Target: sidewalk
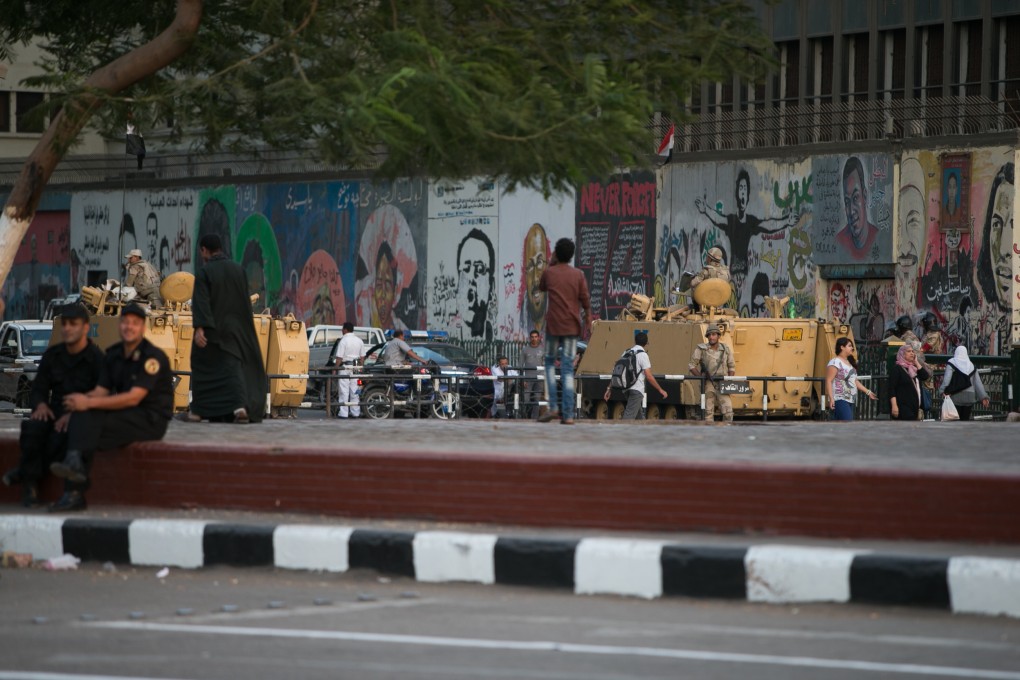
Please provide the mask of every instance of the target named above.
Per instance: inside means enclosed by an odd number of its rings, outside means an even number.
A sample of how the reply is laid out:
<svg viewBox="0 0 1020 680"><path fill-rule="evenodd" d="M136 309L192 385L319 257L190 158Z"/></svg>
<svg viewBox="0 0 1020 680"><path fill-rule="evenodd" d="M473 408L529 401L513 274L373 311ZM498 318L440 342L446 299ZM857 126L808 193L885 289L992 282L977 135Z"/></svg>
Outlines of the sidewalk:
<svg viewBox="0 0 1020 680"><path fill-rule="evenodd" d="M806 423L734 424L582 422L572 427L516 421L364 420L344 423L322 419L301 419L244 426L173 423L164 441L140 444L97 456L89 502L132 507L240 509L261 512L278 511L360 517L632 531L696 532L1015 544L1020 541L1020 462L1013 423ZM17 420L0 418L0 466L12 466L17 458ZM16 503L19 490L0 487L0 503ZM56 483L46 489L55 497Z"/></svg>

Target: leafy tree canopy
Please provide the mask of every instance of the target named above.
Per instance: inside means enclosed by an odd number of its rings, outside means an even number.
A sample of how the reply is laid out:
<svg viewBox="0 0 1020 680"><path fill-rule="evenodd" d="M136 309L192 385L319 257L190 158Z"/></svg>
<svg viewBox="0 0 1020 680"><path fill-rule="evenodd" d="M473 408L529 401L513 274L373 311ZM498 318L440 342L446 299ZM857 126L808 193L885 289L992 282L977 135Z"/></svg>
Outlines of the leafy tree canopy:
<svg viewBox="0 0 1020 680"><path fill-rule="evenodd" d="M164 128L169 120L173 137L209 150L312 147L324 160L354 167L376 167L386 176L419 173L440 178L486 174L550 191L621 166L647 165L655 142L646 125L656 110L679 118L693 85L732 78L760 79L773 48L743 0L205 0L197 39L183 57L117 95L104 95L96 125L107 134L120 134L129 114L144 132ZM73 97L91 72L153 38L174 19L174 0L0 0L0 55L35 37L46 49L46 75L33 82Z"/></svg>

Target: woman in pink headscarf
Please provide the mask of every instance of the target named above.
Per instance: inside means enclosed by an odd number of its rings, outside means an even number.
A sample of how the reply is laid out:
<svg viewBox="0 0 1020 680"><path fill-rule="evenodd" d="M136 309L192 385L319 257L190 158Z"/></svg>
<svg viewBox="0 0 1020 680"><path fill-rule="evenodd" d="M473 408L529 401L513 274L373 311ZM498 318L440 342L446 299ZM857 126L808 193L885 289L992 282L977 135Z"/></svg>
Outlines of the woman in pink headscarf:
<svg viewBox="0 0 1020 680"><path fill-rule="evenodd" d="M921 383L930 377L930 373L919 359L915 350L911 345L905 344L899 348L896 360L889 377L888 384L892 419L899 420L915 421L921 419Z"/></svg>

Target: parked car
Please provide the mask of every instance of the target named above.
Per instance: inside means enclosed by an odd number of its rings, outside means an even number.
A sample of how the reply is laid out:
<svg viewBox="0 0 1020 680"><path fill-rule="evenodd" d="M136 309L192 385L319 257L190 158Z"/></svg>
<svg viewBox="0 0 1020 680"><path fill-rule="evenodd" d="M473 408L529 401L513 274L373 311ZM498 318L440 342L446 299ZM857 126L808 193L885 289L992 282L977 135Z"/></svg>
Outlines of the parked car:
<svg viewBox="0 0 1020 680"><path fill-rule="evenodd" d="M309 346L309 369L314 371L326 367L335 350L336 344L342 336L342 325L316 325L306 329ZM355 326L354 333L364 341L366 350L374 345L385 342L385 338L382 329L374 327Z"/></svg>
<svg viewBox="0 0 1020 680"><path fill-rule="evenodd" d="M24 408L28 407L31 384L35 377L39 361L49 345L52 332L52 321L24 320L5 321L0 327L0 369L24 369L17 372L0 372L0 400L12 402L18 407Z"/></svg>
<svg viewBox="0 0 1020 680"><path fill-rule="evenodd" d="M452 395L454 410L460 410L467 415L479 415L491 406L494 390L492 381L479 378L491 375L491 370L462 348L443 342L415 342L412 337L410 345L414 352L428 363L424 366L416 365L409 368L387 368L381 359L386 343L378 344L370 348L365 356L363 372L380 375L378 380L367 378L362 380L361 393L362 410L370 417L389 417L388 406L391 396L398 399L409 398L427 403L434 417L450 417L449 400L444 400L447 383L442 381L439 395L432 394L432 380L414 380L414 374L423 375L422 370L433 375L453 377L474 376L474 379L461 379L456 381L456 394ZM415 403L393 411L399 414L418 411ZM412 392L419 384L424 392L419 396ZM400 377L407 376L407 380L392 380L388 378L395 374Z"/></svg>

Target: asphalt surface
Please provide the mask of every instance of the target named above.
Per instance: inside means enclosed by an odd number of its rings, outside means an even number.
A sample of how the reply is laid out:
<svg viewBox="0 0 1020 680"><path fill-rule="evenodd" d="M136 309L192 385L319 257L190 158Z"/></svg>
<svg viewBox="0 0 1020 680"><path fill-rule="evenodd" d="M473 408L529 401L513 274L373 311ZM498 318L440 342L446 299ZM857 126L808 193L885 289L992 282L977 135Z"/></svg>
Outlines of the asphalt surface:
<svg viewBox="0 0 1020 680"><path fill-rule="evenodd" d="M217 679L222 678L528 678L558 680L615 680L625 678L759 679L770 680L929 677L1020 679L1020 621L955 615L935 611L819 605L770 605L700 601L677 598L649 601L600 596L578 597L539 589L425 584L358 571L339 575L217 568L195 571L173 570L164 578L157 578L155 569L84 567L77 572L3 571L0 580L0 679L17 678L59 680L84 677Z"/></svg>

